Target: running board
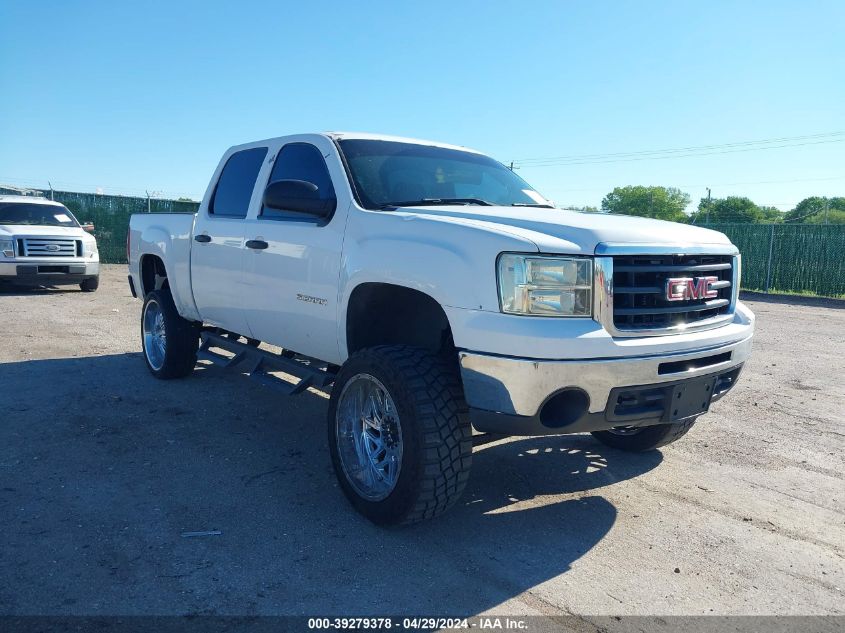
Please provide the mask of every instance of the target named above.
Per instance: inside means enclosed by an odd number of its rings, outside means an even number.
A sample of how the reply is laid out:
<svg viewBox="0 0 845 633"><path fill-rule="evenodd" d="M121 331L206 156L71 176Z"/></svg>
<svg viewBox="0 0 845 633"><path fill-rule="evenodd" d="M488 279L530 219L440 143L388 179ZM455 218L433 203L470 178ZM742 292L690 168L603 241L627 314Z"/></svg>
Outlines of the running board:
<svg viewBox="0 0 845 633"><path fill-rule="evenodd" d="M279 389L287 395L296 395L311 387L326 390L334 381L337 373L329 371L328 364L309 357L299 356L289 357L263 350L228 338L214 332L202 332L201 337L201 344L197 354L198 360L207 360L220 367L245 374L262 385ZM276 371L283 372L299 379L295 384L269 374ZM227 356L212 350L212 347L230 352L233 356Z"/></svg>
<svg viewBox="0 0 845 633"><path fill-rule="evenodd" d="M477 433L472 436L474 447L482 446L494 442L507 438L509 435L496 433Z"/></svg>

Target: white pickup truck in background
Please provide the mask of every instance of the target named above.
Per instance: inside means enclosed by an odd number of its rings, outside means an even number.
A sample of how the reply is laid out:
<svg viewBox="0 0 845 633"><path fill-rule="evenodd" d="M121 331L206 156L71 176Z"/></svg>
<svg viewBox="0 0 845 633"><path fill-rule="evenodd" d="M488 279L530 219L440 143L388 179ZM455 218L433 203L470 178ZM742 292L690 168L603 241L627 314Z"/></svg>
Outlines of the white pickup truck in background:
<svg viewBox="0 0 845 633"><path fill-rule="evenodd" d="M329 447L339 483L355 508L380 524L408 523L438 515L457 500L469 476L473 431L511 435L591 433L600 441L626 451L652 450L680 438L709 406L733 386L750 352L755 317L738 301L740 253L723 234L692 226L632 217L574 213L556 209L513 172L491 158L469 149L430 142L363 134L326 133L275 138L234 147L224 153L196 215L158 214L132 216L128 243L130 287L142 300L142 343L147 367L160 379L190 374L200 355L267 381L275 368L302 377L294 391L333 384L328 416ZM283 349L279 354L258 346L260 341Z"/></svg>
<svg viewBox="0 0 845 633"><path fill-rule="evenodd" d="M0 284L5 283L24 286L53 285L79 285L82 291L92 292L97 290L99 283L99 254L95 237L85 230L73 215L64 205L47 199L27 196L13 196L1 195L0 200Z"/></svg>

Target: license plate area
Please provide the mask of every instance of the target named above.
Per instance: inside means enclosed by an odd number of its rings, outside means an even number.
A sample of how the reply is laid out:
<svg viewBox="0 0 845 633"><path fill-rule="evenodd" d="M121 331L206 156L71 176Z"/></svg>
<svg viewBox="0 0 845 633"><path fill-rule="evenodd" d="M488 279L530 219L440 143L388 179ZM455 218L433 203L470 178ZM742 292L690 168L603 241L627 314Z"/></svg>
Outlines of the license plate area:
<svg viewBox="0 0 845 633"><path fill-rule="evenodd" d="M686 380L675 385L672 389L668 408L666 412L669 421L675 421L708 412L713 393L715 382L715 377L711 376L703 378Z"/></svg>

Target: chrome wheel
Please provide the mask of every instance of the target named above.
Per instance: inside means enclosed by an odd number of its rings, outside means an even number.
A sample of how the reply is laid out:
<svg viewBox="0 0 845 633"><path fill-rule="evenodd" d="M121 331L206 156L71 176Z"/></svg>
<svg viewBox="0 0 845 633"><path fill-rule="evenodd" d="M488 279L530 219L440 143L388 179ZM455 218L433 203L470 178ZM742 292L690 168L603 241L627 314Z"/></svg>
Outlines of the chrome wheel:
<svg viewBox="0 0 845 633"><path fill-rule="evenodd" d="M152 368L157 371L163 367L166 353L166 337L164 315L160 305L156 300L149 300L146 305L142 320L143 347L146 358Z"/></svg>
<svg viewBox="0 0 845 633"><path fill-rule="evenodd" d="M402 434L399 416L391 396L382 383L371 375L362 373L354 376L345 385L339 399L335 419L337 448L343 471L348 481L360 496L371 501L379 501L387 498L396 486L401 468L403 449Z"/></svg>
<svg viewBox="0 0 845 633"><path fill-rule="evenodd" d="M623 426L619 426L607 430L607 432L615 435L624 436L630 436L635 435L641 432L643 427Z"/></svg>

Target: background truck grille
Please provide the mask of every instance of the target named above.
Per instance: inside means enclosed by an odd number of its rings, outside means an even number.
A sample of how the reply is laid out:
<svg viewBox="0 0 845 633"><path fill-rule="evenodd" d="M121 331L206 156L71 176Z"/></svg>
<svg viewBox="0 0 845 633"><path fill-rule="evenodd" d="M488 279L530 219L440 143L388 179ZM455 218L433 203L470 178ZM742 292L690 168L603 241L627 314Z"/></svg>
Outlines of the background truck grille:
<svg viewBox="0 0 845 633"><path fill-rule="evenodd" d="M613 257L613 321L615 328L621 331L655 330L675 328L729 314L732 308L733 255L627 255ZM703 276L715 276L720 280L712 285L712 289L719 291L716 298L669 301L666 297L666 279L687 277L694 278Z"/></svg>
<svg viewBox="0 0 845 633"><path fill-rule="evenodd" d="M19 255L25 257L77 257L82 255L82 244L81 240L77 240L65 238L44 237L46 238L23 238L18 240L19 251Z"/></svg>

